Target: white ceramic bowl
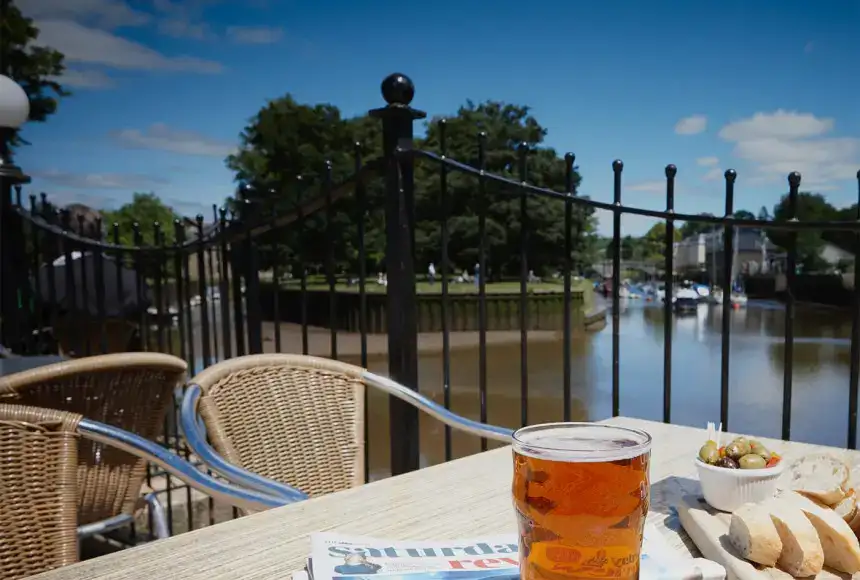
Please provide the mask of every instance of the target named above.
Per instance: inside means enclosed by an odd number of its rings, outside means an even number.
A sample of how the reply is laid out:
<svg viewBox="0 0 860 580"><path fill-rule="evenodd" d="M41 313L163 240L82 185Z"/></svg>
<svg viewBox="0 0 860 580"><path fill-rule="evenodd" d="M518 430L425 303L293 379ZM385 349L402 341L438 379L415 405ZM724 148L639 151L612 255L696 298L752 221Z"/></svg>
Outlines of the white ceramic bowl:
<svg viewBox="0 0 860 580"><path fill-rule="evenodd" d="M777 482L784 470L784 460L769 468L753 469L732 469L712 466L707 464L697 457L694 461L696 465L705 501L714 508L721 511L732 512L742 505L749 502L757 503L774 496L777 489Z"/></svg>

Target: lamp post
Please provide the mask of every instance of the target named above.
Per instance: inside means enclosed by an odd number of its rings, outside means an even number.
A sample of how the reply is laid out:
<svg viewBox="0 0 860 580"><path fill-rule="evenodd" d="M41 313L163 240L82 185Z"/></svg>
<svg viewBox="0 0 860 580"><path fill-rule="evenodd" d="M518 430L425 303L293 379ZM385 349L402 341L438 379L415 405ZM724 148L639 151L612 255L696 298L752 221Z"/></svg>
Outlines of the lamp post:
<svg viewBox="0 0 860 580"><path fill-rule="evenodd" d="M0 295L0 338L3 344L10 347L22 337L20 311L18 303L18 292L21 286L20 282L26 279L20 224L15 221L12 214L12 190L14 186L29 182L30 178L13 162L11 143L18 129L29 117L30 108L27 94L15 81L5 75L0 75Z"/></svg>

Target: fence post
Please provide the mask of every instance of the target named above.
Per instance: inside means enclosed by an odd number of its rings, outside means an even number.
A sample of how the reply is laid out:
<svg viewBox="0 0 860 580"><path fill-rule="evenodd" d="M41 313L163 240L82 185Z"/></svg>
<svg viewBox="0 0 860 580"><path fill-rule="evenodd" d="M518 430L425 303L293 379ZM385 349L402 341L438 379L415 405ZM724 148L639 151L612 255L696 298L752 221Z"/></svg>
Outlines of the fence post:
<svg viewBox="0 0 860 580"><path fill-rule="evenodd" d="M382 120L384 157L386 161L386 243L385 266L388 279L387 295L388 357L390 378L414 390L418 391L417 315L416 287L414 257L414 161L410 155L399 155L400 150L410 150L413 145L413 124L415 120L425 118L426 114L409 106L414 96L414 85L407 76L395 73L383 80L381 88L387 106L369 111L370 115ZM417 469L419 465L419 425L417 408L391 396L390 408L391 472L396 475Z"/></svg>
<svg viewBox="0 0 860 580"><path fill-rule="evenodd" d="M0 341L6 347L18 350L25 345L24 334L27 330L24 313L30 304L18 304L19 292L27 281L28 268L26 263L25 244L21 243L24 236L21 219L15 212L12 203L12 191L14 186L29 183L30 179L13 161L11 149L11 141L15 134L15 128L0 127L0 326Z"/></svg>

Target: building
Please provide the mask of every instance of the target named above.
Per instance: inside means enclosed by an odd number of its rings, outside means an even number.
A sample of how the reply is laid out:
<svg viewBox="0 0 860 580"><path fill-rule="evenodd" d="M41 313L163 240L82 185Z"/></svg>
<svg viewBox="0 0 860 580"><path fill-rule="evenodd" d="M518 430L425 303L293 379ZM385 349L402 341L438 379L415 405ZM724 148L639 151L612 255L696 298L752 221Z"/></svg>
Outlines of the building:
<svg viewBox="0 0 860 580"><path fill-rule="evenodd" d="M680 241L675 244L675 270L681 275L685 274L690 275L697 274L706 279L720 283L724 260L723 228L719 228L708 232L693 235ZM782 250L771 242L762 230L745 228L735 230L734 246L735 274L760 274L778 270L782 262Z"/></svg>

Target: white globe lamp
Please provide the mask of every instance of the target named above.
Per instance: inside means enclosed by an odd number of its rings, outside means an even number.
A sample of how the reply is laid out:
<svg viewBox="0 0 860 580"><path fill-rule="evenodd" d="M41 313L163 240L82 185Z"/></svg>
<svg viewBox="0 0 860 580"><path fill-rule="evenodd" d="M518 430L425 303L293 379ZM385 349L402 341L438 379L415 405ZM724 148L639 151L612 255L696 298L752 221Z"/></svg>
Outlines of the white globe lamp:
<svg viewBox="0 0 860 580"><path fill-rule="evenodd" d="M10 78L0 74L0 128L11 129L17 129L27 121L30 109L29 100L23 88Z"/></svg>

